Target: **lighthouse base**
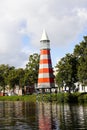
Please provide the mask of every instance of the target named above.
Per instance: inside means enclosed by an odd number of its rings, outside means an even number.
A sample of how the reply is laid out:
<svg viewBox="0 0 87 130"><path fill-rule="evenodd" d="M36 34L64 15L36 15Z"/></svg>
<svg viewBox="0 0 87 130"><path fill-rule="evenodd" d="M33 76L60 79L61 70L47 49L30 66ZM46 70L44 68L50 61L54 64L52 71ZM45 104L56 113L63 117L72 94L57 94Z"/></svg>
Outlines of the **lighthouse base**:
<svg viewBox="0 0 87 130"><path fill-rule="evenodd" d="M44 89L51 88L55 88L55 84L53 83L41 83L43 84L38 84L37 88L40 89L46 88Z"/></svg>

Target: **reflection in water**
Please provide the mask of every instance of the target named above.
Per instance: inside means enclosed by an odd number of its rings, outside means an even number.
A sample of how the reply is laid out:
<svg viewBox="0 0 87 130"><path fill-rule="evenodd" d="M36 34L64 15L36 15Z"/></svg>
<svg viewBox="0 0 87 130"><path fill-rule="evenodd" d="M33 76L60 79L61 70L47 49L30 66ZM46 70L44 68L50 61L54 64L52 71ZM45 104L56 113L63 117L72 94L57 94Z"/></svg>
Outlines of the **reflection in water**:
<svg viewBox="0 0 87 130"><path fill-rule="evenodd" d="M73 130L82 129L86 130L87 128L87 106L79 105L72 105L64 104L66 105L61 104L45 103L38 103L40 102L34 103L24 102L20 101L12 102L2 102L1 100L0 105L0 129L3 130Z"/></svg>
<svg viewBox="0 0 87 130"><path fill-rule="evenodd" d="M39 119L39 130L50 130L57 129L58 130L58 121L56 117L55 118L52 110L52 103L44 104L46 103L41 103L37 106L40 106L38 107L39 111L38 113ZM56 113L56 109L54 109L55 111Z"/></svg>
<svg viewBox="0 0 87 130"><path fill-rule="evenodd" d="M62 103L62 105L47 103L49 104L45 103L40 103L38 104L39 114L38 112L39 120L39 130L75 130L79 129L83 130L82 129L86 130L87 128L87 106L69 105L63 105Z"/></svg>
<svg viewBox="0 0 87 130"><path fill-rule="evenodd" d="M14 130L12 129L17 130L15 129L20 130L24 129L23 130L27 129L32 130L34 126L35 125L35 129L37 125L36 124L37 124L36 117L36 111L35 107L36 108L34 103L32 104L33 103L29 104L28 102L23 102L17 101L19 102L0 102L0 128L1 130L3 129L10 130Z"/></svg>

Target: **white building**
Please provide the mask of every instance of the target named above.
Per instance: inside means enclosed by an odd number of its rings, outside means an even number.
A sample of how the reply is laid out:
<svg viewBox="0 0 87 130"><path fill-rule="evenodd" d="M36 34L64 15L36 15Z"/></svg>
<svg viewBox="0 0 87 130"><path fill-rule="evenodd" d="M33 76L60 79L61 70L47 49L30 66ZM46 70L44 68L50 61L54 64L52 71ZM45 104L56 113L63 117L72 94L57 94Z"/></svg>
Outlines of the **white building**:
<svg viewBox="0 0 87 130"><path fill-rule="evenodd" d="M77 82L78 83L75 83L76 88L78 91L79 92L87 92L87 86L83 86L82 84Z"/></svg>

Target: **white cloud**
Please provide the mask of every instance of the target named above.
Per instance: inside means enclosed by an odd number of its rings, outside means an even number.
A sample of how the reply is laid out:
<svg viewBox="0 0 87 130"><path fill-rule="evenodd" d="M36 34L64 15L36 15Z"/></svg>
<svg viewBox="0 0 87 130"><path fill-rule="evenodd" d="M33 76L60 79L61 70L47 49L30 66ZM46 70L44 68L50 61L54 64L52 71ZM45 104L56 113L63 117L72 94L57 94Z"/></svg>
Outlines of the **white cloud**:
<svg viewBox="0 0 87 130"><path fill-rule="evenodd" d="M46 28L47 31L52 44L57 47L62 46L60 47L68 45L67 46L73 41L78 38L79 34L83 32L86 27L87 19L87 0L60 0L33 0L1 0L0 3L0 64L4 63L16 66L16 67L23 66L26 61L27 60L30 53L36 50L36 53L40 44L39 41L41 37L42 29ZM23 38L26 34L29 38L29 43L22 43L24 42Z"/></svg>

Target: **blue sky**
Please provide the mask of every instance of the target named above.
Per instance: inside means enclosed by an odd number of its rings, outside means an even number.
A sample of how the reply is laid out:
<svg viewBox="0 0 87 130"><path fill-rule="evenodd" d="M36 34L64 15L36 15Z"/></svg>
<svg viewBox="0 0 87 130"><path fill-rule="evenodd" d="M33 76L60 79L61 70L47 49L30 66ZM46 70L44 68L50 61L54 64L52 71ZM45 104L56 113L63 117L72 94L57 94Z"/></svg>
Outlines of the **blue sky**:
<svg viewBox="0 0 87 130"><path fill-rule="evenodd" d="M29 55L33 54L34 53L40 53L40 40L42 33L43 29L46 29L46 31L50 40L51 48L51 54L53 66L55 66L58 61L67 53L72 53L75 46L77 44L83 40L83 36L87 34L87 0L54 0L25 0L1 0L0 3L0 64L8 64L12 66L19 67L25 67L28 60Z"/></svg>

